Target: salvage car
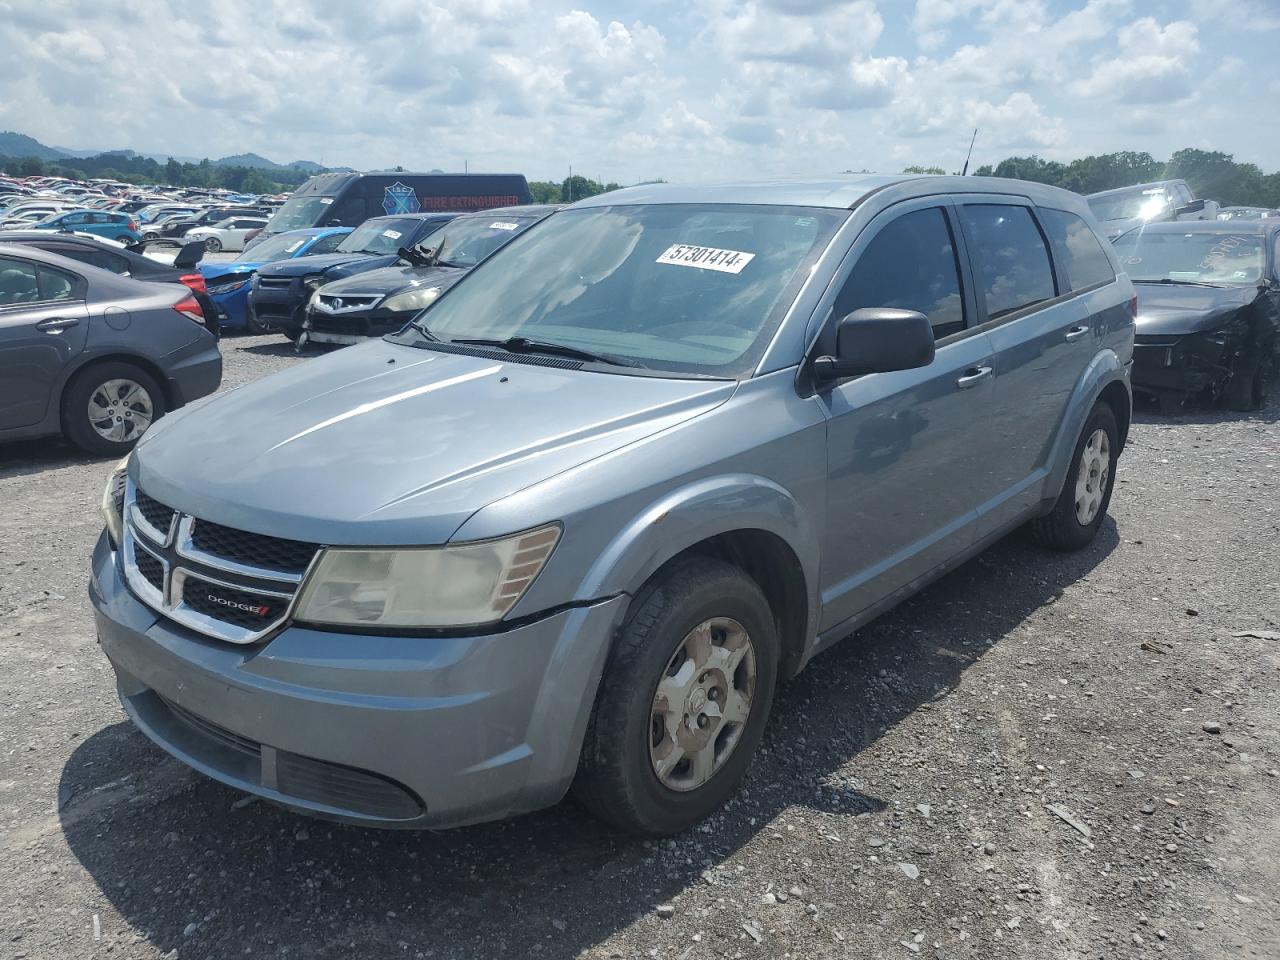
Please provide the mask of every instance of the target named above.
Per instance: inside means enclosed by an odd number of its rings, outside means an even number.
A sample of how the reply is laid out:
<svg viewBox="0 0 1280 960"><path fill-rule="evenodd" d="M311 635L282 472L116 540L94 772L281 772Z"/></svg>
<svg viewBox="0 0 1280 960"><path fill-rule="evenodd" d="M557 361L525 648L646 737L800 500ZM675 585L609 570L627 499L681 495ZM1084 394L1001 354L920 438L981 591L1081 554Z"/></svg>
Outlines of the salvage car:
<svg viewBox="0 0 1280 960"><path fill-rule="evenodd" d="M1218 212L1218 205L1196 199L1189 185L1183 180L1176 179L1134 185L1089 194L1086 198L1094 214L1104 227L1108 237L1112 239L1143 223L1182 219L1215 219Z"/></svg>
<svg viewBox="0 0 1280 960"><path fill-rule="evenodd" d="M302 257L265 266L257 272L252 283L249 298L249 308L253 323L264 329L276 330L296 342L302 331L306 307L314 291L327 282L393 264L398 260L400 249L416 247L454 218L454 214L412 214L371 218L351 232L331 254ZM256 257L256 246L246 252Z"/></svg>
<svg viewBox="0 0 1280 960"><path fill-rule="evenodd" d="M315 291L310 299L298 344L301 349L307 342L348 345L396 331L485 258L559 207L552 205L531 205L502 208L459 217L428 239L429 250L420 245L400 250L400 260L394 265L365 272L326 284Z"/></svg>
<svg viewBox="0 0 1280 960"><path fill-rule="evenodd" d="M1256 410L1264 404L1275 367L1280 330L1280 281L1276 263L1280 221L1274 220L1216 221L1149 224L1114 241L1123 265L1139 292L1133 388L1156 399L1166 411L1176 410L1189 398L1223 402L1233 410Z"/></svg>
<svg viewBox="0 0 1280 960"><path fill-rule="evenodd" d="M331 254L350 232L352 228L315 228L274 235L228 262L201 264L200 271L208 284L208 291L214 302L217 320L221 328L246 329L252 333L265 333L266 329L247 307L252 278L258 270L270 263L310 255Z"/></svg>
<svg viewBox="0 0 1280 960"><path fill-rule="evenodd" d="M214 391L220 383L222 363L215 336L207 329L199 302L184 285L138 281L24 244L0 244L0 441L60 434L86 451L99 456L122 456L167 412Z"/></svg>
<svg viewBox="0 0 1280 960"><path fill-rule="evenodd" d="M375 826L444 827L506 816L556 803L570 788L594 814L635 833L659 835L685 830L732 797L758 747L779 680L792 676L820 652L1010 531L1026 525L1052 549L1085 548L1104 522L1131 416L1132 288L1080 196L1040 184L991 178L854 176L835 180L631 188L584 200L539 222L479 264L402 331L255 381L161 422L110 475L102 503L107 527L93 551L89 597L127 716L164 750L211 777L298 810Z"/></svg>
<svg viewBox="0 0 1280 960"><path fill-rule="evenodd" d="M1275 209L1263 207L1239 206L1228 206L1220 209L1216 219L1224 221L1254 220L1270 218L1280 218L1280 209Z"/></svg>

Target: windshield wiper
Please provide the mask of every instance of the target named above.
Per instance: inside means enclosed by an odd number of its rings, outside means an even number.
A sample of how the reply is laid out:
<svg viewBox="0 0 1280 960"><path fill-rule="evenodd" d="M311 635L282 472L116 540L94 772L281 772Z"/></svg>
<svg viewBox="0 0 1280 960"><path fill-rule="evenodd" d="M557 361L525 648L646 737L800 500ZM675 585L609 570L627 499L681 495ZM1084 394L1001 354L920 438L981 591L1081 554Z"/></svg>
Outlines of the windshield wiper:
<svg viewBox="0 0 1280 960"><path fill-rule="evenodd" d="M457 338L448 342L459 344L496 347L515 353L533 353L555 355L591 362L598 362L616 366L635 367L645 366L638 361L593 352L566 345L526 338L517 336L504 339L466 338Z"/></svg>
<svg viewBox="0 0 1280 960"><path fill-rule="evenodd" d="M440 338L433 334L422 320L414 320L409 323L410 327L420 333L427 339L434 342L442 342Z"/></svg>
<svg viewBox="0 0 1280 960"><path fill-rule="evenodd" d="M1218 284L1195 280L1181 279L1176 279L1165 277L1157 279L1135 279L1131 281L1137 283L1175 285L1187 285L1214 288L1222 288L1223 284Z"/></svg>

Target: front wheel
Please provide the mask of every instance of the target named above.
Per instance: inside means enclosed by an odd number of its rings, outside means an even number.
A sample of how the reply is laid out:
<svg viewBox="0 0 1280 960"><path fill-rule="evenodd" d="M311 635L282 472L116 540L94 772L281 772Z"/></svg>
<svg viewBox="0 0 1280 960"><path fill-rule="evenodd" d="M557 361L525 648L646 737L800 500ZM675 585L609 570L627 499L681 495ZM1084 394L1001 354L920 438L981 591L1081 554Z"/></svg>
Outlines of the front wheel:
<svg viewBox="0 0 1280 960"><path fill-rule="evenodd" d="M216 237L208 237L205 242L205 250L212 253L220 252L223 248L222 242Z"/></svg>
<svg viewBox="0 0 1280 960"><path fill-rule="evenodd" d="M1119 453L1119 432L1114 412L1109 404L1099 401L1090 413L1074 451L1072 463L1059 497L1048 514L1031 522L1032 534L1039 543L1054 549L1068 551L1081 549L1092 542L1106 515L1114 484L1117 458Z"/></svg>
<svg viewBox="0 0 1280 960"><path fill-rule="evenodd" d="M1245 412L1261 409L1266 403L1273 365L1272 347L1258 347L1249 354L1238 357L1233 367L1231 375L1224 392L1224 400L1230 410Z"/></svg>
<svg viewBox="0 0 1280 960"><path fill-rule="evenodd" d="M578 799L596 816L628 832L658 837L686 830L725 804L738 789L760 740L772 702L779 655L777 628L769 604L755 582L736 566L710 558L695 558L670 565L639 593L628 614L599 687L573 788Z"/></svg>
<svg viewBox="0 0 1280 960"><path fill-rule="evenodd" d="M120 457L127 453L153 422L166 412L165 397L159 384L145 371L129 362L109 361L91 366L75 375L64 393L62 415L65 434L73 443L92 454Z"/></svg>

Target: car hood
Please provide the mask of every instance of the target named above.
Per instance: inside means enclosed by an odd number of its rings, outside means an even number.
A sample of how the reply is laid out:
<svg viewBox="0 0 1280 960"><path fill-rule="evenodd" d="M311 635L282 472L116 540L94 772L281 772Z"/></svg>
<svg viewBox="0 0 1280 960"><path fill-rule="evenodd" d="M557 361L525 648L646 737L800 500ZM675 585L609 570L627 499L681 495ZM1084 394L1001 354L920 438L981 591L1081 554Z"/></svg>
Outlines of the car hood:
<svg viewBox="0 0 1280 960"><path fill-rule="evenodd" d="M1252 286L1238 287L1203 287L1187 285L1164 285L1137 283L1138 311L1136 322L1136 335L1177 336L1217 329L1233 313L1252 302L1258 295L1258 289Z"/></svg>
<svg viewBox="0 0 1280 960"><path fill-rule="evenodd" d="M444 288L451 286L467 272L465 268L451 267L423 267L398 263L395 265L368 271L346 278L333 281L323 287L323 293L338 296L367 296L389 294L422 287L438 286Z"/></svg>
<svg viewBox="0 0 1280 960"><path fill-rule="evenodd" d="M333 272L335 268L352 269L371 269L384 266L395 261L395 255L372 257L363 253L329 253L303 256L270 264L261 271L264 276L283 277L290 277Z"/></svg>
<svg viewBox="0 0 1280 960"><path fill-rule="evenodd" d="M235 528L323 544L443 544L474 511L530 485L711 410L733 394L733 382L658 378L566 369L474 357L375 341L316 359L166 416L145 434L133 457L132 475L147 493L184 512ZM529 517L530 525L556 518Z"/></svg>

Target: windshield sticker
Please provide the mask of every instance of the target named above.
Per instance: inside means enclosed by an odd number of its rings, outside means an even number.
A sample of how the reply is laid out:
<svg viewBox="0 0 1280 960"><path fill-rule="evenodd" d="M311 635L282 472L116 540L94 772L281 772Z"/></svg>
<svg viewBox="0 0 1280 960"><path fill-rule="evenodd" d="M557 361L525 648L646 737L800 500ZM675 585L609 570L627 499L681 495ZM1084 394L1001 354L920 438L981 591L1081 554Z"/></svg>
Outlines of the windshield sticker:
<svg viewBox="0 0 1280 960"><path fill-rule="evenodd" d="M293 242L285 248L285 252L291 253L297 250L305 243L305 239L300 239Z"/></svg>
<svg viewBox="0 0 1280 960"><path fill-rule="evenodd" d="M382 205L387 215L418 213L421 209L421 205L413 189L398 181L385 189Z"/></svg>
<svg viewBox="0 0 1280 960"><path fill-rule="evenodd" d="M391 229L386 229L382 231L382 236L386 237L393 240L397 240L401 238L402 234L401 232Z"/></svg>
<svg viewBox="0 0 1280 960"><path fill-rule="evenodd" d="M489 224L489 229L493 229L507 231L514 231L518 229L518 223L510 222L500 222L494 222Z"/></svg>
<svg viewBox="0 0 1280 960"><path fill-rule="evenodd" d="M333 203L333 197L323 197L319 199L320 204L325 206L329 205Z"/></svg>
<svg viewBox="0 0 1280 960"><path fill-rule="evenodd" d="M1203 269L1211 269L1220 265L1235 248L1247 242L1247 238L1240 236L1229 236L1214 244L1199 266Z"/></svg>
<svg viewBox="0 0 1280 960"><path fill-rule="evenodd" d="M657 258L656 262L661 264L678 265L733 274L739 274L756 255L752 253L684 244L673 244Z"/></svg>

